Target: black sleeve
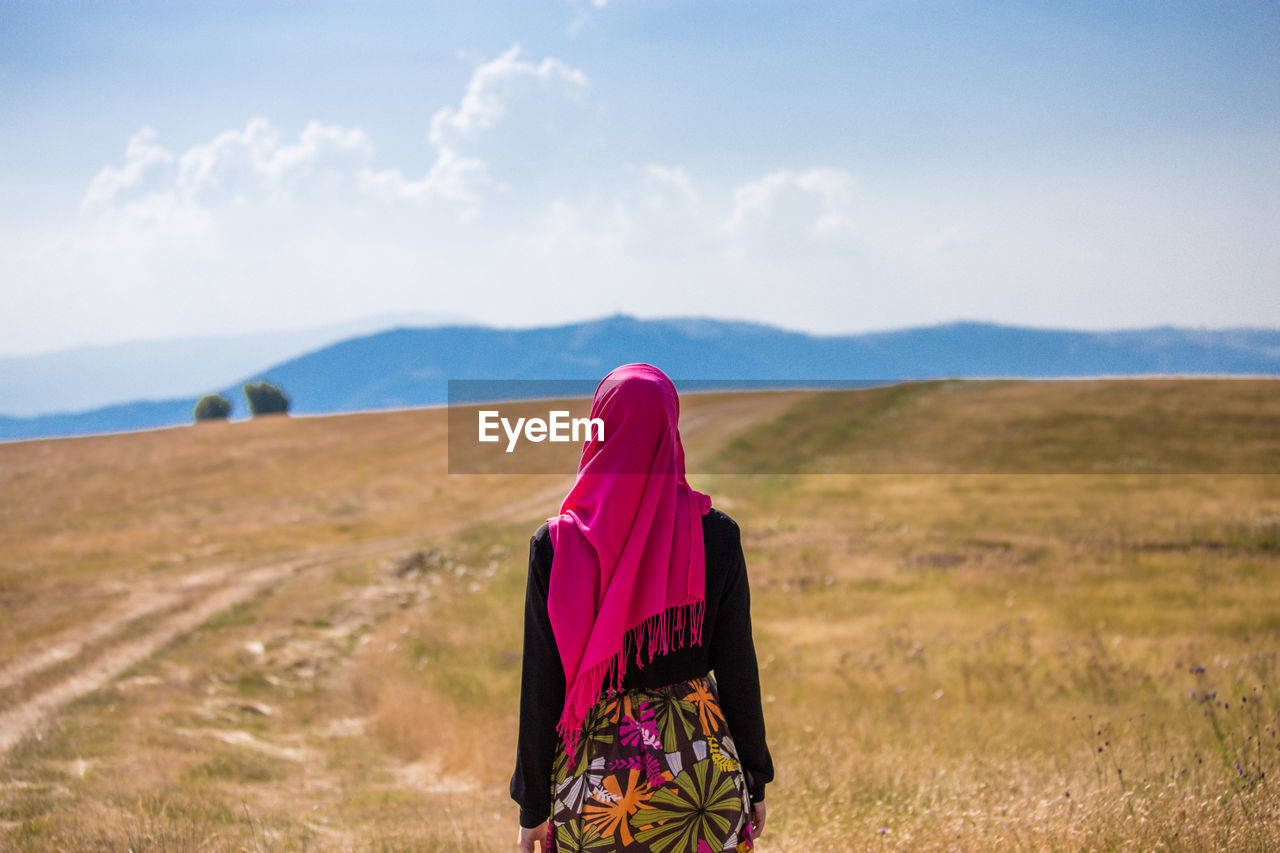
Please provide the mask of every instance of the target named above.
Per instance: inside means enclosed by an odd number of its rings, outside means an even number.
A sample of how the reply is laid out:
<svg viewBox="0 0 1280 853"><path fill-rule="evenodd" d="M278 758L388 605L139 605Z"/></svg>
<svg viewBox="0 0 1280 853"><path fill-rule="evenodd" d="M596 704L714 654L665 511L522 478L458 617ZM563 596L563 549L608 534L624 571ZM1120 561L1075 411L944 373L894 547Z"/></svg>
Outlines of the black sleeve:
<svg viewBox="0 0 1280 853"><path fill-rule="evenodd" d="M545 525L531 540L524 620L524 637L517 759L510 785L511 796L521 806L520 823L523 827L535 827L551 818L551 778L558 736L555 728L562 710L565 690L565 678L551 626L547 605L552 549Z"/></svg>
<svg viewBox="0 0 1280 853"><path fill-rule="evenodd" d="M773 763L766 743L757 660L753 641L750 612L750 593L738 527L733 524L726 550L729 561L726 583L710 648L710 661L715 674L720 700L730 732L738 749L738 756L746 772L751 801L756 802L764 799L765 784L774 779Z"/></svg>

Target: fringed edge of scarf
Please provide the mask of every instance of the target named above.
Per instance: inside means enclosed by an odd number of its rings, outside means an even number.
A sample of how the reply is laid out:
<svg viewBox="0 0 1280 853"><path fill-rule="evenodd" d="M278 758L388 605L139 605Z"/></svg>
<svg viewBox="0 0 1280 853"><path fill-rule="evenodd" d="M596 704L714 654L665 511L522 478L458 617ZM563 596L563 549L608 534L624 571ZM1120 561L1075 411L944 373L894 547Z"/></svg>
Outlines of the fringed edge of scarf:
<svg viewBox="0 0 1280 853"><path fill-rule="evenodd" d="M695 600L669 607L651 616L624 632L621 647L615 654L580 671L572 684L567 687L563 711L556 728L564 744L566 756L572 760L588 712L599 696L621 690L623 679L628 670L628 660L633 658L636 669L643 668L657 654L665 654L677 649L701 644L705 605L705 600ZM648 650L647 658L641 659L641 648Z"/></svg>

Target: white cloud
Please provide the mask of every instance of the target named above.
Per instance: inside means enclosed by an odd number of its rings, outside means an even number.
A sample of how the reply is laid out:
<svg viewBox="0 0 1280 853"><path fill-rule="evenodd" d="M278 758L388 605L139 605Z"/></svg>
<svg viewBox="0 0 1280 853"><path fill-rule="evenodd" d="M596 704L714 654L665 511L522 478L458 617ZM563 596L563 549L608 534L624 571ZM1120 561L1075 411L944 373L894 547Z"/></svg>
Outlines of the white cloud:
<svg viewBox="0 0 1280 853"><path fill-rule="evenodd" d="M771 173L742 185L735 190L732 209L723 224L727 231L741 230L753 224L769 223L783 217L804 222L813 236L826 239L854 235L857 229L852 213L854 178L848 171L831 168L816 168L801 172L784 170Z"/></svg>
<svg viewBox="0 0 1280 853"><path fill-rule="evenodd" d="M485 163L479 159L459 156L456 152L447 149L441 151L432 167L424 177L417 179L407 178L400 169L362 170L357 175L362 191L387 201L402 200L414 202L424 202L434 198L463 205L463 217L473 216L478 209L483 191L490 188L500 190L504 188L493 180Z"/></svg>
<svg viewBox="0 0 1280 853"><path fill-rule="evenodd" d="M82 209L91 209L109 204L120 194L136 188L158 167L162 167L173 162L174 158L171 152L155 143L156 131L149 126L143 128L128 140L125 152L125 164L121 167L104 167L93 179L83 199Z"/></svg>
<svg viewBox="0 0 1280 853"><path fill-rule="evenodd" d="M569 137L581 130L582 96L589 86L586 75L555 58L528 59L515 46L474 69L456 104L424 114L425 171L377 162L374 140L362 127L312 121L293 135L261 116L186 146L165 146L150 126L129 138L120 162L103 167L84 190L79 218L63 227L4 242L12 251L11 271L30 286L24 292L75 308L58 314L58 327L70 338L97 340L212 332L243 326L246 313L267 322L321 323L374 310L410 310L421 304L465 306L467 290L521 275L531 256L513 252L509 261L494 258L517 245L533 198L541 199L581 162ZM47 331L32 330L15 346L42 348ZM493 215L481 224L473 220L486 204Z"/></svg>
<svg viewBox="0 0 1280 853"><path fill-rule="evenodd" d="M717 212L704 209L701 196L683 166L648 164L625 167L610 188L596 184L581 194L560 193L538 205L532 223L521 240L526 251L543 259L556 261L564 257L642 256L686 257L700 247L704 249L723 240L716 228ZM719 204L717 199L709 207Z"/></svg>
<svg viewBox="0 0 1280 853"><path fill-rule="evenodd" d="M407 178L400 169L366 170L360 173L361 186L380 198L419 202L434 198L461 205L464 218L475 217L485 193L507 191L508 185L494 178L488 159L475 152L481 137L501 125L516 106L544 115L549 112L548 101L577 100L590 85L585 73L551 56L535 63L521 58L521 49L517 43L492 60L477 66L458 105L438 108L430 120L428 139L437 156L427 174L418 180Z"/></svg>
<svg viewBox="0 0 1280 853"><path fill-rule="evenodd" d="M439 108L429 122L428 140L436 155L430 168L419 178L408 177L401 168L374 168L375 146L364 129L310 122L293 141L285 141L280 130L263 117L250 119L244 127L224 131L178 155L158 144L155 130L146 126L127 142L124 165L104 167L92 181L82 201L83 212L113 215L130 208L140 221L150 221L179 208L194 205L334 202L356 199L421 203L436 201L455 206L464 218L475 216L485 195L508 189L492 176L490 165L477 150L482 137L496 130L516 108L537 114L551 111L550 101L577 100L589 85L584 73L551 56L535 62L521 58L519 45L514 45L498 57L476 68L458 105Z"/></svg>
<svg viewBox="0 0 1280 853"><path fill-rule="evenodd" d="M633 259L662 257L674 264L699 260L708 264L762 261L783 267L811 254L827 256L833 251L846 253L855 234L853 178L849 173L833 168L772 172L734 186L697 186L683 166L652 163L623 170L623 179L608 189L597 183L578 195L560 193L543 203L534 217L536 225L528 230L524 242L529 251L549 260L562 256L598 257L611 253Z"/></svg>
<svg viewBox="0 0 1280 853"><path fill-rule="evenodd" d="M588 88L589 83L585 73L551 56L535 63L520 59L520 45L514 44L500 56L478 67L473 74L463 98L456 107L441 107L431 118L429 140L440 150L448 150L464 141L474 139L477 134L499 123L507 113L512 101L533 92L552 92L575 98Z"/></svg>
<svg viewBox="0 0 1280 853"><path fill-rule="evenodd" d="M1151 322L1151 290L1126 289L1126 282L1159 276L1163 322L1205 311L1200 295L1205 280L1214 283L1220 307L1201 322L1227 323L1246 310L1258 275L1246 253L1220 247L1221 234L1239 235L1238 197L1256 190L1244 171L1234 184L1183 177L1151 166L1146 173L1102 172L1089 182L1072 173L1053 181L994 180L987 174L959 182L914 182L829 168L766 170L736 180L714 181L710 170L669 162L564 173L529 192L527 182L500 196L490 161L462 148L437 158L423 176L373 169L368 139L348 128L316 126L289 139L267 125L247 125L191 149L168 153L150 131L132 139L122 162L93 179L93 214L50 240L0 236L11 279L29 285L0 295L0 315L49 317L64 341L206 333L243 327L247 316L266 322L325 323L377 311L430 309L517 325L620 312L740 316L823 331L920 323L975 316L1038 324L1086 324L1102 310L1112 325ZM1242 235L1231 238L1275 260L1274 216L1258 192L1258 210ZM348 193L319 196L324 204L282 204L321 176L340 174ZM6 329L11 346L43 347L50 328ZM517 117L512 111L476 134L491 137ZM461 222L457 213L483 201L486 216ZM227 187L264 203L238 203ZM1180 251L1169 251L1167 232L1179 235ZM1211 227L1193 231L1193 212ZM177 189L184 162L186 195Z"/></svg>
<svg viewBox="0 0 1280 853"><path fill-rule="evenodd" d="M105 167L92 181L82 202L82 212L110 216L129 210L145 222L160 218L163 211L198 205L209 206L222 201L254 202L283 197L297 198L351 186L373 156L373 145L361 129L309 123L292 143L283 143L280 132L264 118L253 118L243 128L224 131L206 143L194 145L178 156L154 142L157 134L148 126L129 140L123 167Z"/></svg>
<svg viewBox="0 0 1280 853"><path fill-rule="evenodd" d="M240 198L294 192L324 184L324 175L340 180L349 177L373 158L374 146L362 129L323 125L315 121L309 123L293 144L282 144L280 132L264 118L254 118L243 129L224 131L207 144L193 146L179 158L175 189L184 199L194 201L205 195L220 194Z"/></svg>

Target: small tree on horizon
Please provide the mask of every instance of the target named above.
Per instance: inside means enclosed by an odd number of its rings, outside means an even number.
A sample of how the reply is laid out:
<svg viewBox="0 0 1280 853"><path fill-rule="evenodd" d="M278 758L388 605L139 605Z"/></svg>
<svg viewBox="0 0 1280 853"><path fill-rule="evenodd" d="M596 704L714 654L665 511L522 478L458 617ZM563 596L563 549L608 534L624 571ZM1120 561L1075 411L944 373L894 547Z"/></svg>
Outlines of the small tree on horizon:
<svg viewBox="0 0 1280 853"><path fill-rule="evenodd" d="M219 394L211 394L203 397L199 400L194 409L194 418L196 422L212 420L226 420L229 416L232 408L231 402Z"/></svg>
<svg viewBox="0 0 1280 853"><path fill-rule="evenodd" d="M248 383L244 385L243 390L252 416L287 413L290 405L290 400L279 387L262 381L256 384Z"/></svg>

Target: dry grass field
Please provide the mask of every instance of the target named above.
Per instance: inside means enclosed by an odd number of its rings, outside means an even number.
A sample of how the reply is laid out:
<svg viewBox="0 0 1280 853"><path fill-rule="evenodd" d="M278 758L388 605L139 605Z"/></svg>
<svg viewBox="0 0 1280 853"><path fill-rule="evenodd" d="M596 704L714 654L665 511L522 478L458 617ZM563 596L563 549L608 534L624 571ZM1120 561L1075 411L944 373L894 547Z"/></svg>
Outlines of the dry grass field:
<svg viewBox="0 0 1280 853"><path fill-rule="evenodd" d="M1280 850L1280 383L1267 380L1139 380L1072 382L934 382L860 391L689 395L682 418L693 481L744 529L770 740L778 770L762 852L881 850ZM425 410L320 418L278 418L122 435L0 444L0 850L361 850L492 851L512 848L517 812L505 793L513 756L527 538L570 485L575 453L566 447L564 475L448 474L445 412Z"/></svg>

